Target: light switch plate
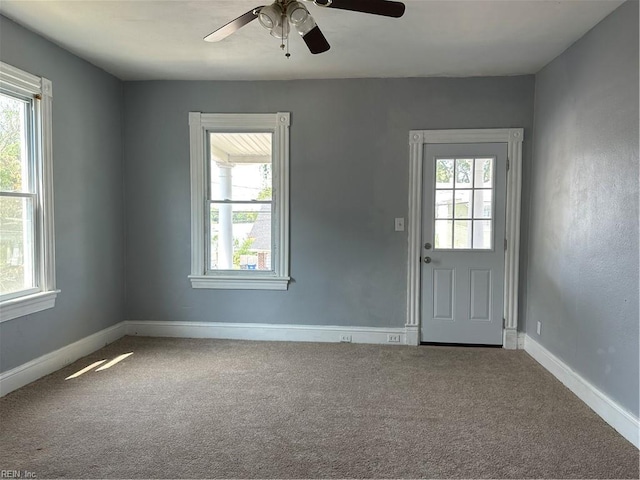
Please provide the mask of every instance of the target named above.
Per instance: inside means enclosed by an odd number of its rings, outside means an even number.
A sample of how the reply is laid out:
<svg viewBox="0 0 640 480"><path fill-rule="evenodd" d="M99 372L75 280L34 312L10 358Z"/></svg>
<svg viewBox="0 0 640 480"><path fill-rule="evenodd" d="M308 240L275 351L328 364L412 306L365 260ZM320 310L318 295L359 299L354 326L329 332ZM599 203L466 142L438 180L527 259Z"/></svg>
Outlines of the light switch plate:
<svg viewBox="0 0 640 480"><path fill-rule="evenodd" d="M404 223L404 218L400 217L396 218L395 219L395 231L403 231L405 230Z"/></svg>

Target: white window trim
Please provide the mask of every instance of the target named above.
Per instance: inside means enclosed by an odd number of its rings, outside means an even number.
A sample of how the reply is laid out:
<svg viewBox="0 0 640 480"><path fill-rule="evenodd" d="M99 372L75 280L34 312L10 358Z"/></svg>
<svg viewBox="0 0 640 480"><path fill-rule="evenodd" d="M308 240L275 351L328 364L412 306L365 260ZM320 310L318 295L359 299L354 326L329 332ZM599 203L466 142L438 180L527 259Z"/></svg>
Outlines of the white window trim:
<svg viewBox="0 0 640 480"><path fill-rule="evenodd" d="M192 288L207 289L287 290L290 279L289 274L289 137L290 113L282 112L267 114L206 114L199 112L189 112L190 140L191 192L191 272L189 276ZM274 268L273 272L255 271L223 271L217 272L207 271L206 258L206 248L208 240L206 229L207 176L206 171L207 133L212 131L232 131L236 132L267 131L273 132L274 137L272 162L278 175L274 177L274 197L273 202L275 223L273 260Z"/></svg>
<svg viewBox="0 0 640 480"><path fill-rule="evenodd" d="M36 253L36 260L39 266L38 277L38 291L0 302L0 323L54 307L58 292L55 282L55 247L54 224L52 123L52 84L50 80L36 76L0 61L0 88L21 95L35 96L36 128L36 166L39 170L37 187L38 191L38 249Z"/></svg>

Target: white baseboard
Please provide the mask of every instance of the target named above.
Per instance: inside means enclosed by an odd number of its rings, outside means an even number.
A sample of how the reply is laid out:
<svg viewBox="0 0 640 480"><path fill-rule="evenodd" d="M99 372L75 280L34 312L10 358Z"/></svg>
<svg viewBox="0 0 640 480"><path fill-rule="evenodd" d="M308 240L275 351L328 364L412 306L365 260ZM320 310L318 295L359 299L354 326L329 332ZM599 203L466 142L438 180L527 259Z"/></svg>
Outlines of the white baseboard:
<svg viewBox="0 0 640 480"><path fill-rule="evenodd" d="M93 334L80 340L7 371L0 374L0 396L3 396L42 377L58 370L80 358L96 351L108 344L113 342L126 334L126 329L124 321Z"/></svg>
<svg viewBox="0 0 640 480"><path fill-rule="evenodd" d="M530 355L551 373L618 432L638 448L640 448L640 424L639 419L625 409L574 371L565 363L529 336L525 334L524 349Z"/></svg>
<svg viewBox="0 0 640 480"><path fill-rule="evenodd" d="M161 337L205 338L250 340L311 342L341 342L343 337L347 336L351 343L402 345L406 344L405 328L356 327L334 326L292 325L245 323L174 322L138 321L126 321L126 334L131 335ZM398 341L389 341L389 335L395 336Z"/></svg>
<svg viewBox="0 0 640 480"><path fill-rule="evenodd" d="M402 345L406 344L405 328L349 327L331 326L254 324L187 322L124 321L87 337L0 374L0 397L58 370L80 358L89 354L126 335L162 337L207 338L276 341L321 342L340 342L345 340L351 343ZM390 341L389 335L394 336L397 341Z"/></svg>

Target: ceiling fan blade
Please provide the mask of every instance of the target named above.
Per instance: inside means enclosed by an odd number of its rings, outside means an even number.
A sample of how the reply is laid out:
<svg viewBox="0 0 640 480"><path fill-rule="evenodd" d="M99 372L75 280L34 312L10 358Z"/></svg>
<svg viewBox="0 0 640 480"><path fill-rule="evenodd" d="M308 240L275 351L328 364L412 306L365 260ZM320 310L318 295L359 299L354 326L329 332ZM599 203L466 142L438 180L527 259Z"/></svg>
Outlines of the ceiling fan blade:
<svg viewBox="0 0 640 480"><path fill-rule="evenodd" d="M398 18L403 16L405 10L405 6L402 2L387 0L317 0L316 4L320 6L379 15Z"/></svg>
<svg viewBox="0 0 640 480"><path fill-rule="evenodd" d="M259 6L244 14L228 23L206 36L204 40L208 42L216 42L222 40L257 18L259 12L264 6Z"/></svg>
<svg viewBox="0 0 640 480"><path fill-rule="evenodd" d="M317 25L304 35L302 37L307 46L312 54L317 54L325 52L329 50L330 46L328 42L323 34Z"/></svg>

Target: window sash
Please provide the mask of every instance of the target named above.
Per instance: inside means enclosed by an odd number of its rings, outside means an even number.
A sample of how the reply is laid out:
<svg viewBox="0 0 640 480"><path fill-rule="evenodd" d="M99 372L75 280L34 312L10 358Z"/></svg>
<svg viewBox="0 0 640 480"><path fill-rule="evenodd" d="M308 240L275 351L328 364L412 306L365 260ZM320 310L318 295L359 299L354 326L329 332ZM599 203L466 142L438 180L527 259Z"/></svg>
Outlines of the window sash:
<svg viewBox="0 0 640 480"><path fill-rule="evenodd" d="M276 179L279 172L278 162L274 162L274 144L276 133L272 130L263 130L236 128L223 129L207 129L205 136L206 145L205 152L205 169L207 200L205 208L205 226L206 244L205 251L205 269L206 275L226 275L231 274L252 275L258 272L266 272L273 276L275 270L274 261L277 241L275 233L277 220L275 212L275 205L277 205L276 192ZM272 174L271 183L272 193L271 200L249 200L233 199L233 189L231 190L231 199L213 198L213 179L212 165L213 161L211 149L211 134L226 133L241 134L264 133L271 134L271 170ZM212 246L213 240L212 236L211 209L213 204L230 205L272 205L271 212L271 245L270 268L266 270L248 270L220 268L212 269L212 261L213 257ZM233 255L233 246L231 254Z"/></svg>
<svg viewBox="0 0 640 480"><path fill-rule="evenodd" d="M0 191L0 198L4 198L27 199L32 201L27 202L29 211L30 225L23 225L23 228L29 228L29 236L28 243L31 247L27 249L23 246L23 266L31 271L27 274L32 277L31 286L7 293L0 292L0 302L39 292L41 291L41 262L40 236L41 226L38 203L38 195L30 193L6 192ZM28 240L24 238L25 243ZM28 255L27 259L24 258Z"/></svg>
<svg viewBox="0 0 640 480"><path fill-rule="evenodd" d="M31 278L30 285L19 290L4 293L0 290L0 302L40 292L41 288L42 259L40 253L42 222L40 203L40 196L37 189L39 173L36 163L36 146L38 142L36 138L37 130L35 124L36 116L34 98L13 92L3 88L0 92L5 97L16 100L22 104L20 136L19 140L21 153L20 163L21 171L21 185L18 190L0 190L0 197L8 198L29 199L25 206L28 211L21 212L30 220L24 218L22 256L23 278ZM24 230L28 228L28 233Z"/></svg>
<svg viewBox="0 0 640 480"><path fill-rule="evenodd" d="M242 274L248 273L253 274L257 272L265 272L271 275L275 272L274 260L275 258L274 254L276 250L276 241L274 237L275 216L275 205L273 201L238 201L226 200L222 201L214 200L207 200L205 211L210 213L205 216L205 230L207 238L206 249L206 274L210 275L223 274L228 274L232 272L238 272ZM210 212L213 205L271 205L271 241L270 268L261 270L252 270L212 268L212 260L213 256L212 247L213 242L211 217ZM258 213L261 211L257 210L254 212Z"/></svg>

